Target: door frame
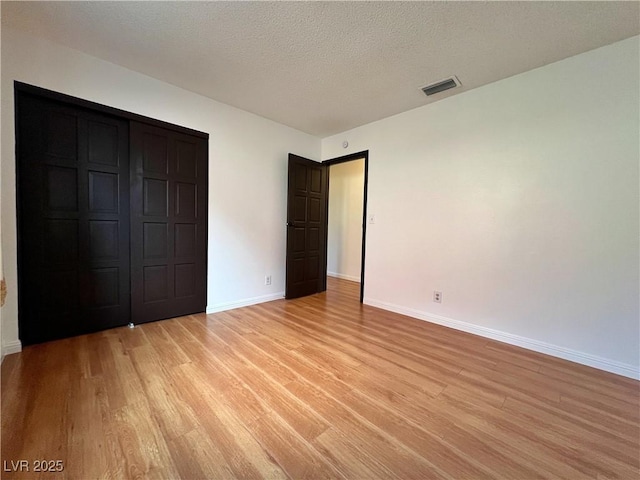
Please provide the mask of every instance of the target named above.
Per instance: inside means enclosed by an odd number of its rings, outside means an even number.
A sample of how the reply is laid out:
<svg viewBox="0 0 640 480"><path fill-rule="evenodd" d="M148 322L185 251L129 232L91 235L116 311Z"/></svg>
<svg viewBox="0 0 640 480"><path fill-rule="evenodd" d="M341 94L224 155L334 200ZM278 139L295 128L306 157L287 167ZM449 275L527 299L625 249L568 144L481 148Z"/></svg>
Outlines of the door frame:
<svg viewBox="0 0 640 480"><path fill-rule="evenodd" d="M368 177L369 150L362 151L334 158L323 161L322 164L328 167L339 164L357 160L364 159L364 171L363 206L361 260L360 289L360 296L359 301L363 304L364 296L365 274L366 240L367 222ZM325 242L325 250L324 254L325 260L325 284L326 286L327 268L327 261L328 239ZM327 225L327 237L328 235L328 206L330 193L328 189L325 210L327 213L325 220ZM330 186L330 168L328 168L327 178Z"/></svg>

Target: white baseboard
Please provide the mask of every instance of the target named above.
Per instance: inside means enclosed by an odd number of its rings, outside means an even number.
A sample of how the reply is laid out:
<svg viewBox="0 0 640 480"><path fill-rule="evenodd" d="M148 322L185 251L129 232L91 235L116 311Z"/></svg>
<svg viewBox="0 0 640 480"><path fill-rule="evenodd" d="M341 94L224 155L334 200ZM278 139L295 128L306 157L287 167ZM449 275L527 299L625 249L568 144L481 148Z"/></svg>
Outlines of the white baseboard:
<svg viewBox="0 0 640 480"><path fill-rule="evenodd" d="M523 348L546 354L634 379L640 380L640 369L631 365L559 346L481 326L422 311L400 306L369 298L365 298L364 303L368 305L448 327Z"/></svg>
<svg viewBox="0 0 640 480"><path fill-rule="evenodd" d="M246 299L234 302L220 303L209 306L206 309L206 313L210 314L252 305L282 299L284 298L284 292L278 292L278 293L260 296Z"/></svg>
<svg viewBox="0 0 640 480"><path fill-rule="evenodd" d="M1 354L2 360L3 360L5 356L11 354L18 353L22 351L22 345L20 340L16 340L3 344L1 350L2 350Z"/></svg>
<svg viewBox="0 0 640 480"><path fill-rule="evenodd" d="M352 276L344 274L333 272L327 272L327 275L333 277L351 281L358 282L359 284L360 280L361 280L359 276Z"/></svg>

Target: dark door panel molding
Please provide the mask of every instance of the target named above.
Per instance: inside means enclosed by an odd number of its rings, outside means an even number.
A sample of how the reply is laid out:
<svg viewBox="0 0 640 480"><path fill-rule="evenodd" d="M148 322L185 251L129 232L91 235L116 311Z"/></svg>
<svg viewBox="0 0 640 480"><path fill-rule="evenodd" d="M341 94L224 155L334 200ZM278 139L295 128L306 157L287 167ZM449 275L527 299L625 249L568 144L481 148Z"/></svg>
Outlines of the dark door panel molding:
<svg viewBox="0 0 640 480"><path fill-rule="evenodd" d="M204 311L206 304L207 267L207 184L208 180L207 143L204 139L165 129L157 126L131 122L130 137L131 209L132 323L141 323Z"/></svg>
<svg viewBox="0 0 640 480"><path fill-rule="evenodd" d="M326 290L327 199L328 195L328 168L323 164L289 153L288 168L288 184L286 252L286 277L285 298L290 299L308 295Z"/></svg>
<svg viewBox="0 0 640 480"><path fill-rule="evenodd" d="M19 298L19 324L21 340L26 345L128 324L130 317L128 121L65 105L21 92L17 96L17 175Z"/></svg>

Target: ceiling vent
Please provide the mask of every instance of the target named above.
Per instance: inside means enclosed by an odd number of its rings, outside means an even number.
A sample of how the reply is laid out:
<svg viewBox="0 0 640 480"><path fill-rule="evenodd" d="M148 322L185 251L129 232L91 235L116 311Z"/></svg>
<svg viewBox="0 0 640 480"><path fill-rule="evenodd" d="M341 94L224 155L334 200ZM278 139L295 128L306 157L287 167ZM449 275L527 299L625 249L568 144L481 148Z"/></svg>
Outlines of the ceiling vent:
<svg viewBox="0 0 640 480"><path fill-rule="evenodd" d="M451 77L432 84L426 86L421 89L425 95L430 96L440 93L447 90L461 86L461 84L455 75Z"/></svg>

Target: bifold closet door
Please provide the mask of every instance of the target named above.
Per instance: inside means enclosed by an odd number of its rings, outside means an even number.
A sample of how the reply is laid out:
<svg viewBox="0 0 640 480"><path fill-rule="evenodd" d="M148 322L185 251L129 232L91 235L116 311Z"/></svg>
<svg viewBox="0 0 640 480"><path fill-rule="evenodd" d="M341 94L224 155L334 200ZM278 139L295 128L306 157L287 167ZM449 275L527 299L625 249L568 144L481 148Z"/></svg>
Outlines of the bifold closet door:
<svg viewBox="0 0 640 480"><path fill-rule="evenodd" d="M208 181L207 140L158 127L131 121L130 128L131 199L131 300L132 322L140 323L205 311L206 303L207 233L207 185Z"/></svg>
<svg viewBox="0 0 640 480"><path fill-rule="evenodd" d="M129 201L128 122L115 118L22 93L17 96L17 148L19 299L20 338L25 345L91 332L128 324L130 316Z"/></svg>

